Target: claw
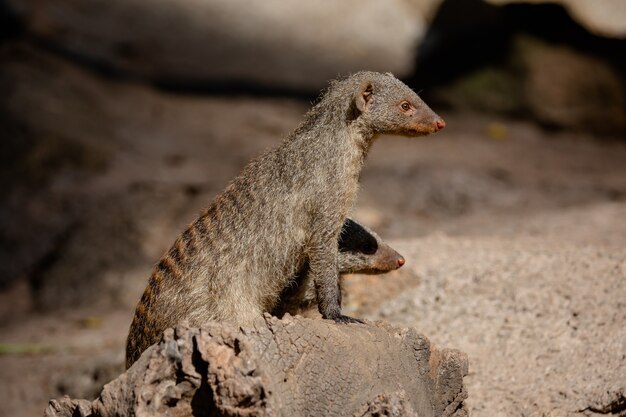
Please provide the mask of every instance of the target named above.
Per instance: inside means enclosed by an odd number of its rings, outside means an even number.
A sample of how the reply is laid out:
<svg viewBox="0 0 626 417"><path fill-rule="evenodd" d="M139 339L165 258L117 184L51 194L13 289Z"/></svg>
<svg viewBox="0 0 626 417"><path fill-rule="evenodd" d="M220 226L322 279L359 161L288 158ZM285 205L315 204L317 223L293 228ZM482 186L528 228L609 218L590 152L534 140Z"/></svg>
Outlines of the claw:
<svg viewBox="0 0 626 417"><path fill-rule="evenodd" d="M344 315L340 315L333 319L336 323L342 324L355 323L362 324L366 324L363 320Z"/></svg>

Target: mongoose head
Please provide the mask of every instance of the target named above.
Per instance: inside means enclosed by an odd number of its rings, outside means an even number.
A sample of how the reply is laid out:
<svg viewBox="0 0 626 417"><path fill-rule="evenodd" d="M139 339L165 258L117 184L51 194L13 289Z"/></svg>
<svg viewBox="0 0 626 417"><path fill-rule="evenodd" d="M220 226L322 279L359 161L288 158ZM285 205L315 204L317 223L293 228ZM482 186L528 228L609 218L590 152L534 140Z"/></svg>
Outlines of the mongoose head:
<svg viewBox="0 0 626 417"><path fill-rule="evenodd" d="M351 77L358 86L355 92L354 103L358 119L376 134L395 134L405 136L421 136L436 132L445 127L445 122L423 102L413 90L389 73L384 74L373 72L360 72Z"/></svg>
<svg viewBox="0 0 626 417"><path fill-rule="evenodd" d="M405 259L397 252L382 240L375 232L357 223L350 219L346 219L339 238L339 255L338 259L339 263L338 268L341 273L359 273L380 274L397 269L404 265Z"/></svg>

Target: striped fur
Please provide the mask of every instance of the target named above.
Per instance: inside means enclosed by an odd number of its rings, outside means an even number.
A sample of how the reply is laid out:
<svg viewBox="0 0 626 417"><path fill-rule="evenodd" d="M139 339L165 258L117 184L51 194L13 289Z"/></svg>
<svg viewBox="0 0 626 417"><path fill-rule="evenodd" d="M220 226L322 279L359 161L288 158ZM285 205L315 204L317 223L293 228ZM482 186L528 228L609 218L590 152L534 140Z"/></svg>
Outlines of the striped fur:
<svg viewBox="0 0 626 417"><path fill-rule="evenodd" d="M318 307L323 317L343 322L352 320L341 314L341 296L338 283L338 235L356 196L360 171L374 138L385 133L418 136L434 132L443 126L443 121L426 106L413 91L390 74L361 72L333 82L317 104L307 114L302 124L277 147L249 163L244 169L210 205L202 215L188 227L156 266L137 308L129 333L127 345L127 366L133 363L146 348L157 341L163 330L184 319L197 326L211 319L244 326L264 312L271 312L276 306L282 292L307 264L307 278L315 285Z"/></svg>

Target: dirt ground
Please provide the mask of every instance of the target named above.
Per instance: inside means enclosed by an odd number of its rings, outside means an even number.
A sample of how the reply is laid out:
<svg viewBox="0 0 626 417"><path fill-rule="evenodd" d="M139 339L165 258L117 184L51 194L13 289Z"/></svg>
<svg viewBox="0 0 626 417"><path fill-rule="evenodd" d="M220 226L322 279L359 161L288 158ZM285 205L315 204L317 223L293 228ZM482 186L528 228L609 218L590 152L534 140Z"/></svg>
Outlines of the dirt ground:
<svg viewBox="0 0 626 417"><path fill-rule="evenodd" d="M464 350L470 357L469 404L473 416L531 416L626 415L626 138L596 138L577 133L547 131L527 121L495 119L481 114L443 114L448 127L437 136L415 139L383 137L374 145L364 171L355 216L391 242L408 260L404 268L384 276L354 276L347 278L345 308L352 314L417 328L438 345ZM4 209L24 237L15 237L15 264L40 256L35 280L18 280L0 295L0 344L0 416L40 416L49 398L62 396L91 397L121 370L125 337L133 311L153 264L181 230L250 158L273 145L297 125L310 103L288 98L186 96L158 91L146 86L101 78L32 50L4 66L1 79L12 87L5 105L19 133L34 143L21 184L13 187ZM81 151L69 163L44 146L49 141Z"/></svg>

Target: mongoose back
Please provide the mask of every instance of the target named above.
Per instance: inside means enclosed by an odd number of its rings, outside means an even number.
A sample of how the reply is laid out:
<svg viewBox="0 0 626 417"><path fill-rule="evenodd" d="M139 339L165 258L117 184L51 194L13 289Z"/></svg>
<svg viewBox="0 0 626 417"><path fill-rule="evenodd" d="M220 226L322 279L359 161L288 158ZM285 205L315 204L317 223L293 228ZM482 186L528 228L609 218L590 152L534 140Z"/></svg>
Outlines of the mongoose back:
<svg viewBox="0 0 626 417"><path fill-rule="evenodd" d="M380 134L420 136L439 131L446 124L411 89L390 74L360 72L332 82L320 100L306 115L302 124L277 147L251 162L179 237L156 266L136 310L127 341L127 366L136 360L141 352L157 341L163 330L183 320L197 326L211 319L244 326L263 313L274 309L283 290L307 262L309 278L315 285L319 311L324 318L342 322L358 321L341 314L341 295L338 283L338 235L356 196L359 176L366 156L375 138Z"/></svg>
<svg viewBox="0 0 626 417"><path fill-rule="evenodd" d="M385 242L373 231L349 218L344 224L340 233L338 245L338 269L340 276L340 290L342 279L341 275L349 273L382 274L402 267L405 263L405 258ZM283 291L278 304L272 313L281 318L286 312L293 315L309 313L317 304L317 296L314 284L307 273L308 265L306 265Z"/></svg>

